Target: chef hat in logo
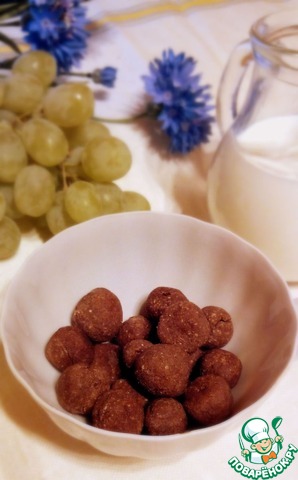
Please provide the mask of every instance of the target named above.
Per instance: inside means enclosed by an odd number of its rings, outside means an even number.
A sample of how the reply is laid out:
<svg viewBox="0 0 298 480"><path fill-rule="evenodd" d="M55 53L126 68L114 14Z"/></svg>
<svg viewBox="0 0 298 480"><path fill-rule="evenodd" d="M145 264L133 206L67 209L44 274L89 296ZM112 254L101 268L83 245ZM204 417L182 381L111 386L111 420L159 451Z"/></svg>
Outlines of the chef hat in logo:
<svg viewBox="0 0 298 480"><path fill-rule="evenodd" d="M257 443L262 440L270 438L269 433L269 427L266 421L260 418L254 418L249 420L243 425L242 430L242 436L248 441L253 444Z"/></svg>

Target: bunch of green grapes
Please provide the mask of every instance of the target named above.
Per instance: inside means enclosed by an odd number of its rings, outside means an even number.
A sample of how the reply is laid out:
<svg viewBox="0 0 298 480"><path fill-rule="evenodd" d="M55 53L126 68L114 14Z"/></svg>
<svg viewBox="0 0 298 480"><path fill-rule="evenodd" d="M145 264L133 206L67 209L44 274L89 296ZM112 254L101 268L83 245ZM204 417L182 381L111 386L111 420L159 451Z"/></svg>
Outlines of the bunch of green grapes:
<svg viewBox="0 0 298 480"><path fill-rule="evenodd" d="M73 225L98 216L119 212L137 210L150 210L150 204L144 196L136 192L123 190L114 182L126 175L131 166L132 160L131 153L127 145L121 140L111 135L107 127L93 118L94 108L94 94L87 84L75 82L58 83L56 61L49 53L37 50L23 54L15 61L9 75L0 79L0 259L6 259L12 256L17 250L21 240L20 222L29 217L37 227L41 225L47 229L50 235L54 235Z"/></svg>

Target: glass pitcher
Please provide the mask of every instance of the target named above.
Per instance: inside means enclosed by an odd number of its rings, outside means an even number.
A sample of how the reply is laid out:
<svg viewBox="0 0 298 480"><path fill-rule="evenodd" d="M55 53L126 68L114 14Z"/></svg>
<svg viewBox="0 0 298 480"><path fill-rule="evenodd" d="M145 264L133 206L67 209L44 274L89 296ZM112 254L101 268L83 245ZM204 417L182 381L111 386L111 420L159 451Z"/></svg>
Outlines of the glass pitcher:
<svg viewBox="0 0 298 480"><path fill-rule="evenodd" d="M233 231L247 240L265 253L288 282L298 282L298 7L270 15L260 19L252 26L249 39L236 46L224 71L219 90L217 108L218 120L223 136L209 171L207 195L210 215L213 222Z"/></svg>

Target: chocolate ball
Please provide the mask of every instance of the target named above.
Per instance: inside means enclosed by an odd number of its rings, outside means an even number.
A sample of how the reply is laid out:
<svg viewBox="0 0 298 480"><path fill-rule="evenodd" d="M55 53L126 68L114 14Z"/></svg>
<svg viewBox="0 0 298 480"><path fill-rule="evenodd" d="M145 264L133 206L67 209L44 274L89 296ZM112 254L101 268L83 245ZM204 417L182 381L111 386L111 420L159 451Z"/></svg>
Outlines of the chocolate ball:
<svg viewBox="0 0 298 480"><path fill-rule="evenodd" d="M165 308L172 304L182 300L187 300L186 296L178 289L164 286L160 286L151 291L148 296L143 306L142 310L146 316L150 317L151 320L158 320L161 314L164 312Z"/></svg>
<svg viewBox="0 0 298 480"><path fill-rule="evenodd" d="M231 317L229 313L224 309L220 307L214 306L206 306L202 308L202 309L209 323L210 327L210 334L208 339L204 346L210 348L220 348L224 346L229 342L232 337L233 333L233 325Z"/></svg>
<svg viewBox="0 0 298 480"><path fill-rule="evenodd" d="M219 423L227 418L231 414L233 403L233 399L230 387L224 378L219 376L210 374L196 378L188 387L185 394L184 407L187 413L202 426L210 426Z"/></svg>
<svg viewBox="0 0 298 480"><path fill-rule="evenodd" d="M106 391L110 388L110 381L105 370L93 369L84 364L77 363L68 367L63 371L58 379L56 386L57 399L58 399L60 405L67 411L74 414L86 414L92 409L95 402L99 395Z"/></svg>
<svg viewBox="0 0 298 480"><path fill-rule="evenodd" d="M157 333L160 340L163 343L178 345L185 349L187 352L192 353L207 342L210 334L210 327L208 321L200 308L195 304L187 300L183 300L170 305L165 309L160 317L157 328Z"/></svg>
<svg viewBox="0 0 298 480"><path fill-rule="evenodd" d="M121 376L121 372L119 356L119 349L118 345L113 344L109 343L103 343L94 345L94 353L93 360L90 366L90 368L96 369L100 370L101 369L105 370L111 384L117 380Z"/></svg>
<svg viewBox="0 0 298 480"><path fill-rule="evenodd" d="M160 398L152 401L147 408L145 416L145 425L147 432L151 435L169 435L183 433L187 427L187 416L182 404L173 398Z"/></svg>
<svg viewBox="0 0 298 480"><path fill-rule="evenodd" d="M135 362L135 376L139 383L151 394L159 396L176 397L184 393L187 386L191 365L190 357L187 352L178 345L160 344L156 344L147 348L139 354Z"/></svg>
<svg viewBox="0 0 298 480"><path fill-rule="evenodd" d="M90 363L93 357L93 345L89 339L78 327L72 326L66 326L58 329L50 338L45 348L45 355L47 359L57 370L62 371L69 366L78 362L85 363Z"/></svg>
<svg viewBox="0 0 298 480"><path fill-rule="evenodd" d="M96 400L92 413L92 425L98 428L117 432L139 434L142 432L144 423L144 410L145 400L141 401L141 395L134 391L132 387L118 385L102 395Z"/></svg>
<svg viewBox="0 0 298 480"><path fill-rule="evenodd" d="M123 319L122 306L117 296L106 288L95 288L80 299L73 311L71 319L72 324L77 326L83 330L93 341L100 342L105 342L113 339L117 334Z"/></svg>
<svg viewBox="0 0 298 480"><path fill-rule="evenodd" d="M228 383L231 389L237 384L241 374L242 368L242 364L239 358L233 353L229 351L221 349L215 349L208 351L201 357L199 362L201 375L212 374L222 376Z"/></svg>
<svg viewBox="0 0 298 480"><path fill-rule="evenodd" d="M124 362L127 367L130 368L132 367L136 359L139 355L141 353L147 348L153 345L152 344L152 343L147 340L143 339L136 339L129 342L123 347L122 356Z"/></svg>
<svg viewBox="0 0 298 480"><path fill-rule="evenodd" d="M150 333L151 328L151 324L148 319L141 315L137 315L129 318L121 324L117 336L117 340L118 344L122 347L126 344L132 340L139 339L147 339Z"/></svg>

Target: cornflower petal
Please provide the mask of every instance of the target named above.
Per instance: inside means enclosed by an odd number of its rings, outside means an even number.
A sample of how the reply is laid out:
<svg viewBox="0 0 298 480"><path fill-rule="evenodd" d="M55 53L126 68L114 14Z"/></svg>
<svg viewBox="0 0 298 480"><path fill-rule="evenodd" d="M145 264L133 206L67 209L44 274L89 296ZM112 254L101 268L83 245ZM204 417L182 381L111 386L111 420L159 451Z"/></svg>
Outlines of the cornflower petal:
<svg viewBox="0 0 298 480"><path fill-rule="evenodd" d="M86 9L81 6L81 0L29 0L29 5L28 10L23 17L23 23L22 27L25 34L25 39L33 49L42 49L47 51L53 55L57 61L59 72L68 72L74 64L78 66L85 53L87 46L87 39L89 35L86 29Z"/></svg>
<svg viewBox="0 0 298 480"><path fill-rule="evenodd" d="M160 122L161 128L169 137L170 143L170 150L177 153L187 153L202 143L207 142L211 133L211 123L215 120L210 113L215 107L209 104L211 97L209 91L210 85L201 85L201 74L194 74L196 63L193 58L187 57L183 52L175 55L174 50L170 49L163 52L161 59L154 59L149 65L149 74L142 77L145 85L145 89L151 100L150 111L155 111L157 120Z"/></svg>
<svg viewBox="0 0 298 480"><path fill-rule="evenodd" d="M90 75L94 83L99 83L109 88L115 87L114 86L114 82L115 84L117 70L113 67L104 67L106 68L99 69L99 68L93 71L91 75Z"/></svg>

